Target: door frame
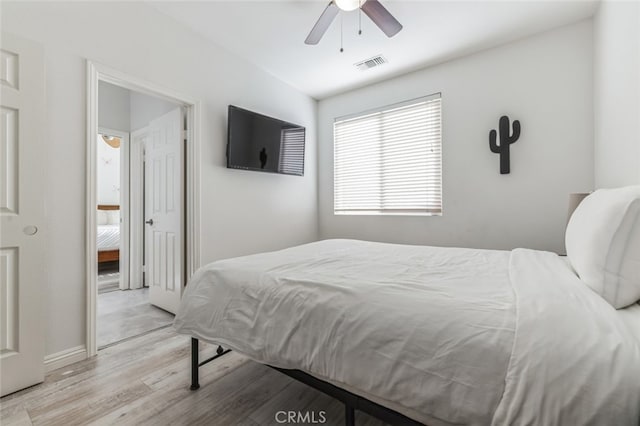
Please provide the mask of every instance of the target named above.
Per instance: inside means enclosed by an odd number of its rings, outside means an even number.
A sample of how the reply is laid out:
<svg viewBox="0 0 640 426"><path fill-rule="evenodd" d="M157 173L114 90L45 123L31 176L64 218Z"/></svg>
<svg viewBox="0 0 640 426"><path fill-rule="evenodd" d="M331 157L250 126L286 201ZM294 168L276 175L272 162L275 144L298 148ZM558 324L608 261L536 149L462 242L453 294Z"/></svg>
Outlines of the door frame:
<svg viewBox="0 0 640 426"><path fill-rule="evenodd" d="M179 104L186 109L187 125L186 139L185 196L185 271L187 281L200 265L200 220L199 207L200 181L199 164L200 142L200 123L201 105L199 101L170 89L165 88L143 79L134 77L99 63L87 60L87 146L86 169L86 280L87 284L86 301L86 337L87 357L97 355L96 323L97 307L97 257L96 234L96 170L97 166L96 155L96 146L98 130L98 81L104 81L124 88L160 98Z"/></svg>
<svg viewBox="0 0 640 426"><path fill-rule="evenodd" d="M140 140L149 133L148 126L131 132L130 137L130 216L131 220L130 225L130 232L129 236L130 240L130 274L129 289L135 289L143 288L144 260L143 254L144 250L144 143Z"/></svg>
<svg viewBox="0 0 640 426"><path fill-rule="evenodd" d="M120 233L119 256L119 286L120 290L129 289L129 285L130 279L129 274L130 244L129 239L130 231L130 216L129 211L130 207L129 196L129 172L130 168L129 161L130 144L129 137L129 133L104 127L98 127L98 134L104 134L119 137L122 141L120 151L120 174L119 178L120 184L119 209L120 215ZM96 185L98 178L96 174Z"/></svg>

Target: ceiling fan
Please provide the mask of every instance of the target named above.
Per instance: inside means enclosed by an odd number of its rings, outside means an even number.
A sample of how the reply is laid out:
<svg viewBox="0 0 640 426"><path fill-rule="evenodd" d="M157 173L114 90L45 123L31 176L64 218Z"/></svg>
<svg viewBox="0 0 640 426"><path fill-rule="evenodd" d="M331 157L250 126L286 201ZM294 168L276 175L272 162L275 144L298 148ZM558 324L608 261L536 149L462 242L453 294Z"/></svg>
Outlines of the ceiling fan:
<svg viewBox="0 0 640 426"><path fill-rule="evenodd" d="M388 37L392 37L400 31L403 27L378 0L331 0L314 26L305 41L306 44L315 45L319 42L340 10L347 11L352 11L360 8Z"/></svg>

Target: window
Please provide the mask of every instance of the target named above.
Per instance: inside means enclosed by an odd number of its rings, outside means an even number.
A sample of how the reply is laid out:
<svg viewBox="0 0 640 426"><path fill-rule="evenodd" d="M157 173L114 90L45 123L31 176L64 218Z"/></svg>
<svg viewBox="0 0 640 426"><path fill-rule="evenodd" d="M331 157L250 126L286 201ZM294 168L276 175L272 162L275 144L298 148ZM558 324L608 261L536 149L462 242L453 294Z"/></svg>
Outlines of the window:
<svg viewBox="0 0 640 426"><path fill-rule="evenodd" d="M281 130L280 152L279 155L278 172L282 173L302 176L304 173L304 159L305 137L305 129L300 127L294 127L292 128L285 128Z"/></svg>
<svg viewBox="0 0 640 426"><path fill-rule="evenodd" d="M440 93L433 95L359 114L336 119L334 125L334 214L438 215L442 214L441 153L441 98Z"/></svg>

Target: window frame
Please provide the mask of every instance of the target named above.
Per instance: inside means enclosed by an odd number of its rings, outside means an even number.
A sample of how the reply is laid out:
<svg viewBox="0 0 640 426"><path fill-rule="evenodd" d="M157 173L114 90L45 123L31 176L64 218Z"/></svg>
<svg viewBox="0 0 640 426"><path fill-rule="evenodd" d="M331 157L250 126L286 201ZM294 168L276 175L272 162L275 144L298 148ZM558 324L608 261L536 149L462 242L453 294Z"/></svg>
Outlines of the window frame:
<svg viewBox="0 0 640 426"><path fill-rule="evenodd" d="M442 105L442 92L436 92L431 94L414 98L407 100L341 116L334 119L333 124L333 214L339 216L443 216L444 207L443 196L443 175L442 171L443 165L443 128ZM431 211L416 211L416 209L383 209L376 211L370 209L336 210L336 165L337 161L336 124L355 119L362 119L369 115L381 113L408 106L431 101L436 99L440 101L439 110L440 118L439 123L439 146L440 150L438 174L440 179L438 189L440 205L438 210L434 209Z"/></svg>

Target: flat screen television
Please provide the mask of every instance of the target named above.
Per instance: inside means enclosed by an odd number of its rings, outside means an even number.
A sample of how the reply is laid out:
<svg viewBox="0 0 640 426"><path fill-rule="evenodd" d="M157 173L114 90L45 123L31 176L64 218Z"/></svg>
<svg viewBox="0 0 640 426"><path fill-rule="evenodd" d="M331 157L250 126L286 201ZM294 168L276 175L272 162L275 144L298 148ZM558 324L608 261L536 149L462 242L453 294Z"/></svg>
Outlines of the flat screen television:
<svg viewBox="0 0 640 426"><path fill-rule="evenodd" d="M301 126L249 111L229 104L228 115L227 167L231 168L303 176L304 170L305 128Z"/></svg>

